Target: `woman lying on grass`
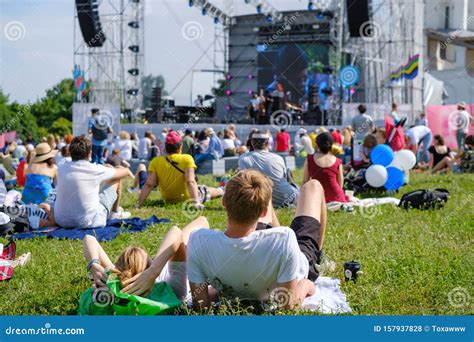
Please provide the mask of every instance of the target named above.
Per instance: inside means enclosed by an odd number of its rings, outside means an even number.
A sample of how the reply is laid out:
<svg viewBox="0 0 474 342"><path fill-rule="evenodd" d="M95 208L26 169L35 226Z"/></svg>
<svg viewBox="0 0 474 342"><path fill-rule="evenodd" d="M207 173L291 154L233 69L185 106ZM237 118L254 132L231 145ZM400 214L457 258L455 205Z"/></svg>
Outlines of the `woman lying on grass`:
<svg viewBox="0 0 474 342"><path fill-rule="evenodd" d="M94 236L88 235L83 240L84 255L88 263L87 268L91 275L94 283L94 288L105 287L108 278L107 271L115 274L120 281L122 286L121 292L143 297L149 295L156 282L165 282L172 288L179 299L183 301L187 294L186 255L186 250L190 233L194 230L200 228L209 228L209 223L205 217L199 217L193 221L181 230L175 226L170 229L164 238L153 261L141 247L128 247L123 251L114 264Z"/></svg>

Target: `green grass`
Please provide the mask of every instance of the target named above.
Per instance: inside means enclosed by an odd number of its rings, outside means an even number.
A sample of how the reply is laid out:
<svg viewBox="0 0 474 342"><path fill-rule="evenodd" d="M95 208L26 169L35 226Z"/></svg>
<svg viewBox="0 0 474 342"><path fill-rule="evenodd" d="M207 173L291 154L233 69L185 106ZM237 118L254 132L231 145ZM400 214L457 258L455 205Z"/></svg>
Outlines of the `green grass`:
<svg viewBox="0 0 474 342"><path fill-rule="evenodd" d="M384 206L362 212L357 209L354 213L330 212L325 244L325 253L338 264L336 270L326 275L342 279L342 289L346 294L355 315L462 315L474 313L474 296L472 289L474 274L473 236L474 226L474 175L447 175L433 176L422 174L412 174L410 185L403 188L403 193L416 189L442 187L450 189L451 197L444 209L432 211L404 210L390 206ZM17 269L12 281L0 283L0 315L75 315L79 296L91 284L87 280L81 242L77 241L44 239L18 241L18 255L28 251L32 252L32 260L26 267ZM179 205L160 206L159 196L155 191L144 208L137 210L132 208L137 194L124 194L123 207L138 216L145 218L153 214L172 219L172 223L156 225L141 233L120 235L114 240L104 244L105 251L115 259L125 246L132 244L140 245L153 254L167 229L173 225L184 226L189 220ZM225 229L225 214L218 199L208 205L204 213L213 228ZM343 282L343 263L352 259L361 262L363 274L357 283ZM449 298L460 300L455 294L456 289L470 294L470 300L462 305L451 305ZM291 221L293 211L285 209L278 212L281 223L288 226ZM217 314L242 314L244 310L226 307ZM199 180L208 184L215 184L211 177L203 177ZM309 314L299 310L284 314ZM297 172L297 177L301 179L301 172Z"/></svg>

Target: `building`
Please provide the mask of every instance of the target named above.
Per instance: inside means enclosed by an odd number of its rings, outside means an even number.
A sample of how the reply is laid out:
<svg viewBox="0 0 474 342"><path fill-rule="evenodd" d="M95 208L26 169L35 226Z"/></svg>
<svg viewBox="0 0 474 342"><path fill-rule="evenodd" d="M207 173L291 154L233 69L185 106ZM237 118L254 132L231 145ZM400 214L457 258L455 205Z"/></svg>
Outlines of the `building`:
<svg viewBox="0 0 474 342"><path fill-rule="evenodd" d="M432 89L441 96L425 97L425 105L430 104L436 105L441 104L455 104L461 101L468 103L474 103L474 2L470 0L427 0L425 4L425 70L425 89Z"/></svg>

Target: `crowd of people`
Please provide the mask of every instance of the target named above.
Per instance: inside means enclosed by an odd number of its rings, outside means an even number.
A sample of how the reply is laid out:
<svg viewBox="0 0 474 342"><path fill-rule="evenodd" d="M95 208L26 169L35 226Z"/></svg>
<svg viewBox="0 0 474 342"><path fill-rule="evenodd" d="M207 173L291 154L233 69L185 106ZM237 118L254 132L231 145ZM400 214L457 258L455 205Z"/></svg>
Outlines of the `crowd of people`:
<svg viewBox="0 0 474 342"><path fill-rule="evenodd" d="M404 128L405 119L397 113L397 106L393 105L385 126L376 128L365 106L361 105L352 125L341 130L320 127L312 132L300 127L293 138L284 128L277 131L274 139L270 130L254 128L245 140L238 136L234 123L219 133L210 128L198 132L164 129L157 139L149 130L141 137L121 131L115 139L108 140L115 133L98 111L93 109L87 135L58 137L51 135L36 145L31 136L9 143L0 156L2 168L15 177L8 177L1 171L1 181L24 191L0 195L2 202L36 205L46 214L39 222L39 227L88 228L105 226L109 218L126 218L131 215L120 206L124 179L130 177L135 182L131 192L138 192L135 207L140 208L157 186L164 202L176 203L188 201L201 210L210 199L221 197L227 220L226 231L211 230L204 216L196 219L181 230L174 226L168 233L152 261L142 249L132 247L125 250L114 265L93 236L84 238L84 253L96 287L104 286L107 277L105 269L113 270L122 283L123 290L136 295L147 295L157 279L168 283L180 298L186 297L188 278L195 308L208 308L218 295L237 296L243 300L267 300L275 288L286 289L290 295L286 308L292 308L302 303L303 299L315 291L314 282L318 277L325 234L327 202L347 202L348 196L344 190L344 179L349 170L365 168L371 164L371 151L376 145L389 144L395 151L405 148L413 150L418 155L418 170L474 172L474 138L464 126L457 134L459 145L455 151L447 147L442 136L433 136L424 116L420 116L415 127ZM238 155L238 173L218 188L199 184L194 172L205 162ZM283 157L291 154L305 159L302 183L297 185ZM282 207L294 208L295 216L289 228L281 227L275 209ZM129 169L132 158L140 161L134 175ZM464 111L464 106L460 103L459 110ZM222 263L231 258L224 268ZM469 126L473 122L468 114Z"/></svg>

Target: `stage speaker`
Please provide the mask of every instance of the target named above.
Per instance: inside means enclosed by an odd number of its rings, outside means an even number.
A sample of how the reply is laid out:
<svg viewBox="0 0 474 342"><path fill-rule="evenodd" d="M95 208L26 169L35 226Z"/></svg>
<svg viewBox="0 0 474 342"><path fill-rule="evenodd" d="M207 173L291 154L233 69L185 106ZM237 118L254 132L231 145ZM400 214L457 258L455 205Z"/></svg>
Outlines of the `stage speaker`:
<svg viewBox="0 0 474 342"><path fill-rule="evenodd" d="M308 109L310 112L316 110L316 108L319 108L320 99L319 98L319 90L318 86L314 85L310 87L308 93Z"/></svg>
<svg viewBox="0 0 474 342"><path fill-rule="evenodd" d="M77 13L79 24L85 43L90 47L102 47L106 39L104 31L102 31L98 9L98 0L76 0L76 5Z"/></svg>
<svg viewBox="0 0 474 342"><path fill-rule="evenodd" d="M369 31L371 30L370 25L369 11L369 7L368 0L346 0L347 16L349 29L350 33L350 37L357 37L370 36L371 34Z"/></svg>
<svg viewBox="0 0 474 342"><path fill-rule="evenodd" d="M161 107L162 99L162 91L161 87L153 87L152 90L151 102L152 110L156 112L161 110L162 106Z"/></svg>

